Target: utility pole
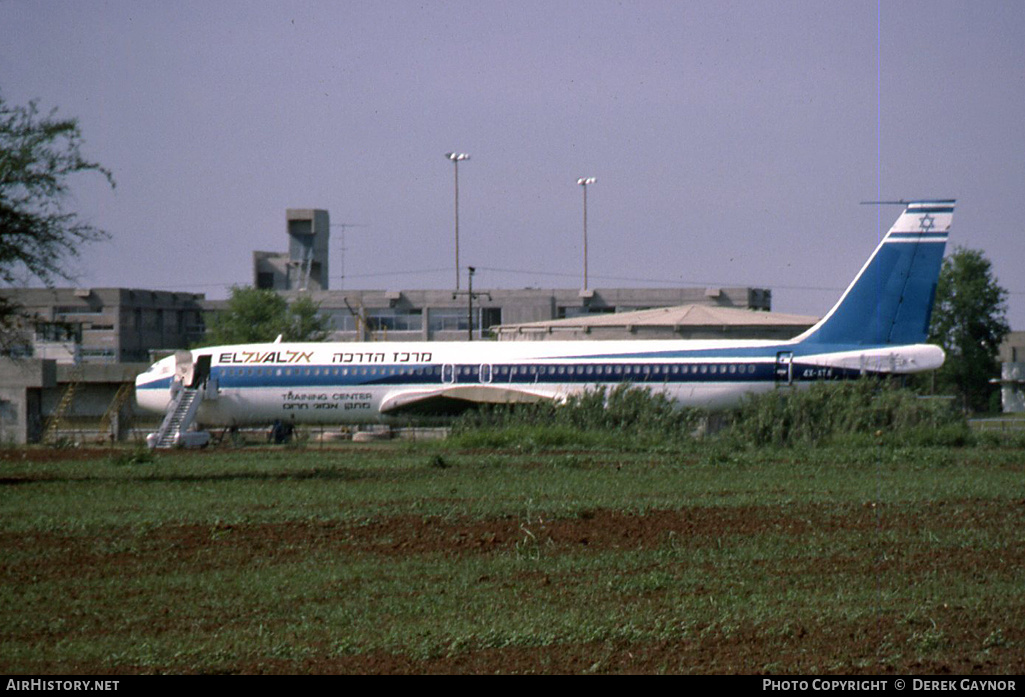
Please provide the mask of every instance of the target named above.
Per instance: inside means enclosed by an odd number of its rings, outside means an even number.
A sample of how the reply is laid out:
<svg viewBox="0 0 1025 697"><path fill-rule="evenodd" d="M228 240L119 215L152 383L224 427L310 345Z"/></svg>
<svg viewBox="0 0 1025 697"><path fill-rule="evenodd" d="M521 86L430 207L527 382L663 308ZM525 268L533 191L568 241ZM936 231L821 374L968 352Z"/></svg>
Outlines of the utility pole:
<svg viewBox="0 0 1025 697"><path fill-rule="evenodd" d="M472 280L475 273L475 267L468 266L468 291L462 291L457 290L452 293L452 298L456 299L458 295L467 295L468 301L468 341L473 341L473 300L481 295L486 296L488 300L492 299L490 292L478 293L474 292L472 286Z"/></svg>
<svg viewBox="0 0 1025 697"><path fill-rule="evenodd" d="M473 293L472 282L475 271L475 267L469 266L468 269L468 291L467 295L468 299L468 341L472 341L473 337L472 333L473 327Z"/></svg>

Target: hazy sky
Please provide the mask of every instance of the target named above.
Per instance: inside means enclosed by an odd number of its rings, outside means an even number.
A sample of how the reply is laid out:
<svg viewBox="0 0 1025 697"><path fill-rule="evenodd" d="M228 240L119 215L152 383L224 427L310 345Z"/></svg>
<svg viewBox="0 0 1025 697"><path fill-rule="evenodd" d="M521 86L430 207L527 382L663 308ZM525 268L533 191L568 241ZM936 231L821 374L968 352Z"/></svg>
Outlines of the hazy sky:
<svg viewBox="0 0 1025 697"><path fill-rule="evenodd" d="M461 263L478 266L477 287L581 287L582 199L578 176L598 177L588 191L590 286L743 285L771 288L776 311L822 315L854 275L900 210L858 205L863 199L957 197L951 243L983 250L1009 295L1011 325L1025 330L1025 231L1016 212L1025 192L1025 1L761 1L341 2L69 2L0 0L0 90L10 103L32 100L80 120L87 156L112 169L118 185L112 193L99 176L78 178L72 205L114 238L86 249L76 266L80 285L174 289L224 297L230 284L252 282L252 250L286 251L285 208L327 208L333 223L359 223L345 230L344 271L341 227L332 227L332 288L447 288L454 285L452 149L473 156L460 167Z"/></svg>

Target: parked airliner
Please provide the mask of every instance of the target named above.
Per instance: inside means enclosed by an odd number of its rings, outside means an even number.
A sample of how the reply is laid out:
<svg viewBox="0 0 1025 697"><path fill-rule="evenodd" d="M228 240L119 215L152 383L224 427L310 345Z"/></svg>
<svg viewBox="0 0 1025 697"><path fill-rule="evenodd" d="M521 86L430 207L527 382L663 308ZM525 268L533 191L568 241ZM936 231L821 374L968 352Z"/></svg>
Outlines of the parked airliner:
<svg viewBox="0 0 1025 697"><path fill-rule="evenodd" d="M235 345L200 349L162 359L136 379L136 396L140 408L166 414L165 424L152 441L173 444L191 422L212 426L257 425L281 421L301 424L374 422L412 411L444 411L479 403L516 403L562 399L585 390L625 383L657 389L682 405L716 408L737 404L744 395L824 380L848 379L863 375L906 374L940 368L945 357L941 348L925 344L938 276L954 209L954 200L908 201L900 216L830 312L806 332L788 341L743 340L349 343L279 343Z"/></svg>

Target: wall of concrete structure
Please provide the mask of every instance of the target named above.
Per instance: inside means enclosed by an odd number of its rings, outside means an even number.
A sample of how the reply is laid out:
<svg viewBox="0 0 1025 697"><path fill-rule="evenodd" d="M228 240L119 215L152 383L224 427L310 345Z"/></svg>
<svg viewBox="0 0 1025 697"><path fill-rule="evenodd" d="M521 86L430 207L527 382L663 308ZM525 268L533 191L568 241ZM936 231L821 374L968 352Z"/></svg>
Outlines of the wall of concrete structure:
<svg viewBox="0 0 1025 697"><path fill-rule="evenodd" d="M321 291L329 289L329 255L330 221L328 211L320 209L286 209L286 226L288 241L288 252L253 251L253 284L254 288L280 291Z"/></svg>
<svg viewBox="0 0 1025 697"><path fill-rule="evenodd" d="M289 254L280 252L253 251L253 287L263 290L283 291L288 290L288 270Z"/></svg>
<svg viewBox="0 0 1025 697"><path fill-rule="evenodd" d="M41 407L41 396L44 389L53 388L56 384L56 364L53 360L0 358L0 444L23 444L38 440L42 432L43 424L43 413Z"/></svg>
<svg viewBox="0 0 1025 697"><path fill-rule="evenodd" d="M0 375L0 440L19 443L38 441L44 423L54 413L69 384L76 383L74 398L63 420L65 427L95 431L123 385L133 384L136 375L149 367L152 352L185 348L203 338L203 295L131 289L67 289L5 289L1 293L23 309L17 328L3 340L10 356L3 359ZM134 399L130 399L120 410L122 427L132 421Z"/></svg>
<svg viewBox="0 0 1025 697"><path fill-rule="evenodd" d="M1025 331L1012 331L1006 336L999 349L998 356L998 360L1002 362L1025 363Z"/></svg>
<svg viewBox="0 0 1025 697"><path fill-rule="evenodd" d="M330 229L329 212L321 209L285 209L289 240L290 276L289 289L304 290L329 290L329 260L328 256ZM302 270L304 266L308 266L307 272ZM310 264L305 264L308 255ZM302 278L303 273L307 274L306 279Z"/></svg>
<svg viewBox="0 0 1025 697"><path fill-rule="evenodd" d="M1025 412L1025 362L1003 362L1001 366L1001 393L1002 411L1006 413L1020 413Z"/></svg>
<svg viewBox="0 0 1025 697"><path fill-rule="evenodd" d="M40 345L43 355L52 355L62 361L71 361L76 353L85 362L147 361L150 349L183 349L203 336L203 294L115 288L82 289L58 288L53 289L5 289L0 293L23 309L24 317L19 321L18 334L7 342L20 347L22 355L34 355L34 345Z"/></svg>
<svg viewBox="0 0 1025 697"><path fill-rule="evenodd" d="M684 288L654 289L598 289L585 293L571 289L496 289L475 291L476 296L473 302L475 338L489 338L488 328L495 325L543 321L597 313L609 313L685 304L702 304L722 307L771 310L771 292L765 289L741 288ZM466 295L442 290L353 290L312 292L308 295L331 321L332 331L329 338L335 341L428 341L467 340L468 331L468 301ZM224 309L225 301L207 303L210 310ZM291 301L299 294L285 293Z"/></svg>
<svg viewBox="0 0 1025 697"><path fill-rule="evenodd" d="M998 359L1001 364L1001 399L1003 413L1020 413L1025 412L1025 331L1014 331L1007 335L999 348Z"/></svg>
<svg viewBox="0 0 1025 697"><path fill-rule="evenodd" d="M118 363L120 364L84 365L78 372L73 365L57 365L55 385L42 391L41 398L42 411L44 415L52 414L69 384L74 381L78 384L70 409L66 414L67 418L98 422L107 410L121 386L125 384L134 384L135 377L151 367L149 363ZM134 406L134 397L130 405Z"/></svg>

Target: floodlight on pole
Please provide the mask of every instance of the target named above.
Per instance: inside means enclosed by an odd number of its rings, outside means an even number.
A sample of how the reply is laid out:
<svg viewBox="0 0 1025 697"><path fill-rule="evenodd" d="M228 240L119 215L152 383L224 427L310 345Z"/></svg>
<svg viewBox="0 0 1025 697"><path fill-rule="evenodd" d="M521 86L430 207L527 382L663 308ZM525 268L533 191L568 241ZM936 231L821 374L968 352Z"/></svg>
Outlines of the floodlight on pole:
<svg viewBox="0 0 1025 697"><path fill-rule="evenodd" d="M596 183L596 177L582 177L577 180L578 185L582 186L583 192L583 290L588 290L588 250L587 227L587 186Z"/></svg>
<svg viewBox="0 0 1025 697"><path fill-rule="evenodd" d="M458 168L459 162L470 159L470 155L466 153L449 152L445 154L445 157L453 162L454 166L455 196L455 268L456 290L459 290L460 285L459 260L459 199Z"/></svg>

